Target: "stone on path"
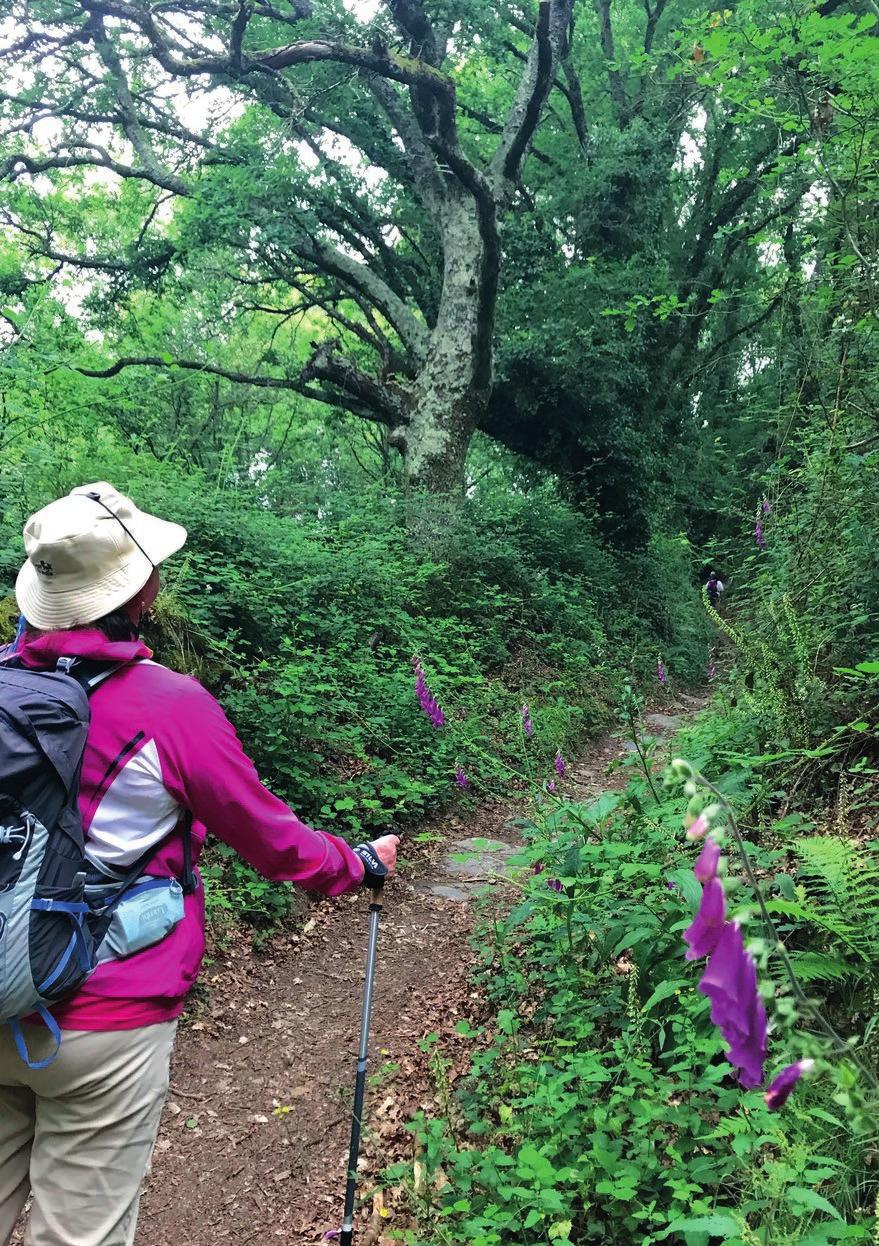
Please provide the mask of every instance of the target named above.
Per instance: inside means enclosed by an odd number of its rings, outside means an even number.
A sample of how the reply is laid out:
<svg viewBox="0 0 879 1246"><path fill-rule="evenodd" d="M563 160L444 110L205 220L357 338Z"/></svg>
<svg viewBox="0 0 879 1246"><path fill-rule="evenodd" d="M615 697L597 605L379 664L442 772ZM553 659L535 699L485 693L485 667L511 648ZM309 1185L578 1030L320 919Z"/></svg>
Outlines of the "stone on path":
<svg viewBox="0 0 879 1246"><path fill-rule="evenodd" d="M461 901L472 899L480 888L493 881L495 876L503 876L511 873L508 861L518 850L517 845L482 837L474 837L456 841L451 844L450 850L439 865L439 870L450 882L435 882L422 885L418 890L446 899ZM457 859L465 855L465 859Z"/></svg>
<svg viewBox="0 0 879 1246"><path fill-rule="evenodd" d="M669 715L661 713L650 713L645 716L645 723L661 732L671 733L676 732L682 727L684 720L682 716L678 715Z"/></svg>
<svg viewBox="0 0 879 1246"><path fill-rule="evenodd" d="M472 893L465 890L459 887L442 884L433 884L419 887L418 890L430 895L445 899L456 901L466 901L472 898Z"/></svg>

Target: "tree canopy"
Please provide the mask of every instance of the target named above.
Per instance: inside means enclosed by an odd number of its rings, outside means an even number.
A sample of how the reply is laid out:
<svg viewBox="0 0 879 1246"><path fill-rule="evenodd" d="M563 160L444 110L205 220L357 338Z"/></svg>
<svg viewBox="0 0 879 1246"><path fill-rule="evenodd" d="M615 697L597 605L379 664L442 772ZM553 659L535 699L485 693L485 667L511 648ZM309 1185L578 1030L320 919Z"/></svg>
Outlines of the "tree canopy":
<svg viewBox="0 0 879 1246"><path fill-rule="evenodd" d="M460 484L475 429L560 475L580 497L594 490L599 463L603 508L618 515L646 473L662 484L663 465L715 393L725 394L802 267L812 221L803 199L832 184L821 154L850 63L839 53L821 64L828 34L863 47L873 39L852 17L789 6L768 43L762 13L706 14L686 0L624 5L475 3L466 6L385 0L367 20L332 0L287 4L23 3L12 4L2 57L9 70L2 94L6 222L19 248L21 284L71 279L101 340L70 361L87 375L110 377L135 364L219 378L225 392L289 393L373 423L384 451L400 449L408 482L441 490ZM269 455L284 433L274 426L261 447ZM790 43L790 55L775 56L779 37Z"/></svg>

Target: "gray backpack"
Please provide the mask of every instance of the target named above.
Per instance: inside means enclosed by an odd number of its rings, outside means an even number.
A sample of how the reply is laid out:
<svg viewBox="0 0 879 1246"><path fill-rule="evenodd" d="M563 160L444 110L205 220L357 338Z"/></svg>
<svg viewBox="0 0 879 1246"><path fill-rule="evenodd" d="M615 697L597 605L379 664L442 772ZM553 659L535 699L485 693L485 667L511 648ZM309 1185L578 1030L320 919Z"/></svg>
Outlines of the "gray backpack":
<svg viewBox="0 0 879 1246"><path fill-rule="evenodd" d="M48 1008L76 991L104 956L100 951L117 906L135 884L140 893L151 886L169 888L170 880L141 880L146 860L140 860L126 877L116 880L110 901L105 897L96 905L84 848L84 835L78 804L79 779L90 718L88 695L117 669L63 658L55 671L30 670L0 662L0 1023L9 1023L21 1058L32 1068L43 1068L55 1058L61 1041L60 1029ZM39 1014L54 1039L55 1049L48 1058L36 1061L30 1059L20 1024L22 1017ZM176 890L186 890L192 879L189 826L184 829L185 884Z"/></svg>

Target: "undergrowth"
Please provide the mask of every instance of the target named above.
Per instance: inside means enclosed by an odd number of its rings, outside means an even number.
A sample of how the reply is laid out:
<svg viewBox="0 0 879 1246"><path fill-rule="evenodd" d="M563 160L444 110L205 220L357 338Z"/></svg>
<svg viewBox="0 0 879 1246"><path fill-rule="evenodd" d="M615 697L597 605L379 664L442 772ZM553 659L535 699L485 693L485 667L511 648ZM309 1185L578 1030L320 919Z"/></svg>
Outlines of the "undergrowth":
<svg viewBox="0 0 879 1246"><path fill-rule="evenodd" d="M138 457L104 440L99 471L146 508L184 524L190 534L184 551L163 569L164 589L145 634L160 660L199 677L220 698L263 779L309 823L357 841L415 821L455 795L455 762L464 760L474 793L499 791L496 760L518 761L515 726L522 701L528 701L538 730L532 750L548 765L557 748L573 749L606 724L621 678L648 678L661 638L677 671L693 673L705 662L708 628L692 621L698 599L681 542L676 561L660 575L647 557L620 556L606 549L592 520L563 502L552 488L465 501L451 526L428 549L414 540L399 496L337 494L319 514L303 499L302 510L281 516L267 509L256 488L222 489L200 476ZM92 447L74 445L49 477L32 462L0 466L0 581L10 591L22 556L21 526L30 511L95 474ZM290 891L264 883L239 859L220 850L208 861L213 914L235 913L267 925L288 911ZM421 714L413 695L412 658L421 655L437 696L454 703L453 730L437 733ZM18 612L0 587L0 624L11 638ZM662 636L639 613L649 605Z"/></svg>
<svg viewBox="0 0 879 1246"><path fill-rule="evenodd" d="M487 923L477 937L486 1014L461 1025L474 1047L471 1072L448 1119L417 1118L413 1127L427 1172L416 1187L405 1164L388 1176L408 1189L419 1228L395 1230L409 1246L466 1242L476 1246L607 1243L634 1246L671 1241L693 1246L808 1246L875 1240L875 1112L866 1108L865 1089L848 1061L835 1059L800 1015L742 880L735 880L732 902L751 914L744 932L757 957L772 1022L768 1074L804 1056L817 1057L821 1075L802 1084L781 1112L769 1112L759 1091L744 1091L734 1080L681 939L702 892L692 873L693 850L681 833L681 800L659 786L659 801L642 776L590 803L542 803L524 829L526 845L519 858L521 898L502 922ZM783 760L747 753L759 725L753 715L723 699L678 740L675 747L709 773L737 811L772 911L802 980L869 1066L876 1066L879 877L870 831L853 838L851 821L816 824L813 793L784 790L799 771ZM853 759L841 769L849 791L860 790L862 811L874 810L875 790L864 791L863 763Z"/></svg>

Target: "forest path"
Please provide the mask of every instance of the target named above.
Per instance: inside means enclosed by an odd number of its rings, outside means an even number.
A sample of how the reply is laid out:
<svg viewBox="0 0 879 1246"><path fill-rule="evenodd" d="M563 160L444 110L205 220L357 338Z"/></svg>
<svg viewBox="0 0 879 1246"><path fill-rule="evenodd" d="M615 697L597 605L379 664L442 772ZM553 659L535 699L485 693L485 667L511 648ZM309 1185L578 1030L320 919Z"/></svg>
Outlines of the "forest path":
<svg viewBox="0 0 879 1246"><path fill-rule="evenodd" d="M301 931L280 933L257 953L243 933L236 936L206 962L198 1001L191 1006L178 1034L170 1090L140 1218L135 1246L211 1246L215 1243L279 1242L287 1246L312 1246L341 1221L368 918L365 894L314 905ZM380 934L361 1173L361 1191L390 1162L413 1155L405 1124L417 1110L439 1111L430 1053L419 1045L429 1035L438 1035L452 1080L467 1067L468 1041L456 1035L455 1026L478 999L469 979L475 955L470 943L477 917L474 898L519 840L509 821L524 811L523 803L485 803L425 828L437 836L431 847L402 862L398 877L387 887ZM607 776L608 765L633 747L617 734L595 740L586 758L571 766L563 788L580 800L626 783L625 770ZM648 732L666 737L704 704L706 698L681 696L645 718ZM394 1223L394 1207L388 1219L376 1221L363 1209L357 1246L384 1246L381 1228ZM466 865L450 857L475 835L495 842ZM510 889L497 882L490 884L503 900Z"/></svg>

